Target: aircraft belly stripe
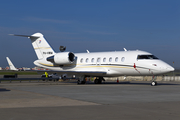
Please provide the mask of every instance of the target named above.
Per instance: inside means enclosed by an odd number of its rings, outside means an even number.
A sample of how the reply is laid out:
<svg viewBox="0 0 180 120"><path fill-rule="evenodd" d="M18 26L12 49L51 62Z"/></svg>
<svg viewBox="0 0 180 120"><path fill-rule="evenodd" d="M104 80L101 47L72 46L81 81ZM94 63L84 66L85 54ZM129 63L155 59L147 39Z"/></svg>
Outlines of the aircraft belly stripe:
<svg viewBox="0 0 180 120"><path fill-rule="evenodd" d="M92 64L95 66L89 66L85 64L84 65L86 66L79 66L75 68L104 68L102 67L107 68L123 68L134 69L134 66L128 65L113 64L110 65L108 64L109 65L103 64L103 66L101 65ZM53 65L49 64L39 63L39 64L49 67L59 67L59 65ZM142 67L136 66L136 68L147 69L149 70L149 68ZM71 67L71 65L70 65L66 67ZM72 68L73 66L74 65L76 64L72 64ZM156 69L152 69L150 70L154 70ZM89 65L91 65L90 63Z"/></svg>

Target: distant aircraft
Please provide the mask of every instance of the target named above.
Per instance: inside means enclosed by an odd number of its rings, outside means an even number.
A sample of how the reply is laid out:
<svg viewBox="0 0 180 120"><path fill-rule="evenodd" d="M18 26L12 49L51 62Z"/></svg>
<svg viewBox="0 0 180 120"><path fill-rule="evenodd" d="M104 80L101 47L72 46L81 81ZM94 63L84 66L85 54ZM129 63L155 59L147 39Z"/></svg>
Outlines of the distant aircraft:
<svg viewBox="0 0 180 120"><path fill-rule="evenodd" d="M17 71L19 70L16 68L15 67L11 61L7 56L6 58L10 68L10 70Z"/></svg>
<svg viewBox="0 0 180 120"><path fill-rule="evenodd" d="M93 82L97 83L101 83L104 79L103 77L107 77L128 76L152 76L160 74L163 74L172 71L174 71L174 68L156 57L150 53L143 51L136 50L132 51L129 51L124 48L124 51L106 52L94 52L80 53L66 52L62 52L66 49L61 46L60 48L61 52L56 53L51 47L45 39L41 33L36 33L32 35L20 35L10 34L16 36L27 37L31 39L32 45L38 58L38 60L34 61L34 64L40 67L41 67L54 71L59 72L62 74L67 74L67 76L71 76L75 75L78 79L77 83L80 84L85 84L86 82L86 77L96 77L95 81ZM152 85L157 85L156 81L152 80L151 86Z"/></svg>

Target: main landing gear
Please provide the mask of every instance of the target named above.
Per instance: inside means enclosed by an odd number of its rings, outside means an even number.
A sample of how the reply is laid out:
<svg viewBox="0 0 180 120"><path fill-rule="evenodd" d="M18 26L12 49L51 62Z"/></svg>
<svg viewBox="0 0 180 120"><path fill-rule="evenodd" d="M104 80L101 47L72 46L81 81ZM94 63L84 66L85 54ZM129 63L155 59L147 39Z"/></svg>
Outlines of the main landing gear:
<svg viewBox="0 0 180 120"><path fill-rule="evenodd" d="M101 84L103 82L101 81L105 81L106 80L102 77L96 77L96 79L94 81L95 84ZM86 77L83 76L79 78L77 82L77 84L85 84L86 82Z"/></svg>
<svg viewBox="0 0 180 120"><path fill-rule="evenodd" d="M78 79L77 84L85 84L86 83L86 79L85 78L87 77L84 76L82 76Z"/></svg>
<svg viewBox="0 0 180 120"><path fill-rule="evenodd" d="M94 81L95 84L101 84L103 80L104 81L106 80L102 77L98 77L100 78L96 78Z"/></svg>
<svg viewBox="0 0 180 120"><path fill-rule="evenodd" d="M81 81L80 79L79 81L78 79L77 84L85 84L87 82L85 80Z"/></svg>

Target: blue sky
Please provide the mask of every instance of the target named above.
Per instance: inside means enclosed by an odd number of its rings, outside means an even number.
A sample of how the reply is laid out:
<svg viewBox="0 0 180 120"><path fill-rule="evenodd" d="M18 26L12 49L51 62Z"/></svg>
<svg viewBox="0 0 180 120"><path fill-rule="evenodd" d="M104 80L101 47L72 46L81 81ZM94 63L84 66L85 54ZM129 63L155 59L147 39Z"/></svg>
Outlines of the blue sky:
<svg viewBox="0 0 180 120"><path fill-rule="evenodd" d="M0 6L0 50L1 48L0 57L0 66L5 67L8 65L5 57L9 57L16 67L34 67L33 61L37 59L29 39L21 37L10 36L7 34L19 34L30 35L40 31L57 53L59 50L59 46L63 45L67 47L67 50L75 53L82 52L86 52L87 48L90 52L103 51L122 51L124 47L128 50L135 50L137 49L149 52L171 65L175 62L174 67L180 68L180 15L180 0L58 0L17 0L2 0Z"/></svg>

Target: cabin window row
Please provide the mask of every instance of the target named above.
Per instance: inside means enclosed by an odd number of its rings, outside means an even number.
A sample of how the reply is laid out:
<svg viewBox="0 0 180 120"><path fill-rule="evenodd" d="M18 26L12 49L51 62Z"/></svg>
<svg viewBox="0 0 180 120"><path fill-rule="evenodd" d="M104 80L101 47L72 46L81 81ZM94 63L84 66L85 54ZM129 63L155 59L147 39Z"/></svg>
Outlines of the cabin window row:
<svg viewBox="0 0 180 120"><path fill-rule="evenodd" d="M109 59L105 58L103 58L102 62L113 62L113 58L111 56ZM92 58L90 61L89 58L86 58L85 61L85 63L90 63L88 62L94 63L95 62L95 58ZM114 60L115 62L119 62L119 58L117 56ZM101 58L97 58L96 62L99 62L97 63L101 62ZM124 62L125 61L125 57L122 57L121 60L121 62ZM83 63L83 60L85 59L81 58L80 61L80 63Z"/></svg>

